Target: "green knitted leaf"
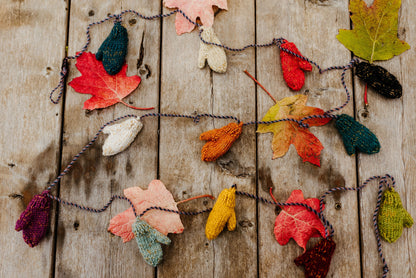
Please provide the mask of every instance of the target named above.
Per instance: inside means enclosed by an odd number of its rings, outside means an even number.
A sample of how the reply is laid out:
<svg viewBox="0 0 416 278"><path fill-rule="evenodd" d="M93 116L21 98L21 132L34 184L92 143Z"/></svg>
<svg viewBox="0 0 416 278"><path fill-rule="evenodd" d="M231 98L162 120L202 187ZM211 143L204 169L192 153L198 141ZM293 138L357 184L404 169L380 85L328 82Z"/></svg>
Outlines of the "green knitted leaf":
<svg viewBox="0 0 416 278"><path fill-rule="evenodd" d="M335 125L339 132L342 138L346 151L350 155L355 154L356 150L365 153L369 154L378 153L380 149L380 144L377 138L368 128L356 121L350 115L343 114L337 118Z"/></svg>
<svg viewBox="0 0 416 278"><path fill-rule="evenodd" d="M383 195L378 216L378 226L381 237L388 242L392 243L399 239L403 231L403 227L410 228L413 224L413 220L410 214L403 208L400 196L394 189L384 191Z"/></svg>

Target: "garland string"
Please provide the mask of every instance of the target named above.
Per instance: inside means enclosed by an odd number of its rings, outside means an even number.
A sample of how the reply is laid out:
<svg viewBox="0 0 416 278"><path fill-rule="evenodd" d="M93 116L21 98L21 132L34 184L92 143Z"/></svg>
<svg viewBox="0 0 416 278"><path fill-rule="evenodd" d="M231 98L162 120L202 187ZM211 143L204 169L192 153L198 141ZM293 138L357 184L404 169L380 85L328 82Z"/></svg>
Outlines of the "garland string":
<svg viewBox="0 0 416 278"><path fill-rule="evenodd" d="M337 118L338 116L331 113L342 110L349 102L351 98L344 79L345 77L345 72L359 62L358 59L353 59L345 66L334 66L323 69L315 62L306 57L295 53L281 46L285 38L274 38L271 42L264 44L250 44L240 48L232 48L225 45L206 41L202 37L202 28L199 32L199 38L205 44L218 46L230 51L239 52L251 47L258 48L265 47L269 47L274 45L278 46L280 50L284 51L296 57L304 60L316 66L321 74L327 71L338 69L342 69L341 82L346 92L347 98L346 102L340 106L329 110L324 113L324 115L313 115L303 118L299 122L292 119L287 121L296 121L302 127L307 128L310 126L302 122L306 120L316 118ZM50 93L49 97L52 103L58 104L62 96L64 89L64 85L68 71L68 61L71 59L75 59L82 55L88 48L91 41L90 30L92 26L101 24L111 19L115 19L115 22L121 21L122 16L127 13L132 13L145 20L150 20L168 17L179 12L190 22L199 28L201 25L193 21L181 10L178 9L166 14L159 14L151 16L145 16L134 10L125 10L118 14L109 15L108 17L100 21L94 22L89 24L86 31L87 41L81 50L75 56L68 56L63 59L60 75L60 79L59 83ZM53 94L59 87L59 93L56 99L53 99ZM254 121L246 124L263 124L268 122ZM271 123L276 123L276 121L272 121Z"/></svg>
<svg viewBox="0 0 416 278"><path fill-rule="evenodd" d="M389 269L382 251L381 241L378 227L378 223L377 218L381 203L383 190L382 192L383 185L390 189L395 187L396 183L394 177L388 174L383 175L385 176L373 176L364 181L361 186L357 187L336 187L329 190L324 193L320 198L320 211L323 211L323 207L326 196L334 192L339 191L355 191L359 192L368 185L368 183L374 180L379 179L379 183L377 196L377 200L376 207L373 214L373 224L374 230L376 237L378 253L382 261L383 265L383 273L382 277L386 278L388 273ZM392 183L391 185L388 181L389 178Z"/></svg>

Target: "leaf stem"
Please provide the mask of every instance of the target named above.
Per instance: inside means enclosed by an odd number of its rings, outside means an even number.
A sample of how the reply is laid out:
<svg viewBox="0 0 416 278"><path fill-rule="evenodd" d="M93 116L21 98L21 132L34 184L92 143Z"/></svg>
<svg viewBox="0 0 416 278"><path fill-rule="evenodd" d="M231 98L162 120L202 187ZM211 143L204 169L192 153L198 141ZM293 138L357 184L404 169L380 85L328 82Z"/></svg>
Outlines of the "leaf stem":
<svg viewBox="0 0 416 278"><path fill-rule="evenodd" d="M267 90L264 86L260 83L246 70L244 70L244 74L245 73L256 83L270 96L275 103L277 103L277 101Z"/></svg>
<svg viewBox="0 0 416 278"><path fill-rule="evenodd" d="M200 198L208 197L209 198L213 200L215 199L212 195L206 194L204 195L202 195L193 197L177 202L177 204L185 203L186 202Z"/></svg>
<svg viewBox="0 0 416 278"><path fill-rule="evenodd" d="M150 110L154 109L154 107L146 108L142 108L133 106L128 104L121 100L120 99L120 103L124 104L125 105L130 108L138 110Z"/></svg>

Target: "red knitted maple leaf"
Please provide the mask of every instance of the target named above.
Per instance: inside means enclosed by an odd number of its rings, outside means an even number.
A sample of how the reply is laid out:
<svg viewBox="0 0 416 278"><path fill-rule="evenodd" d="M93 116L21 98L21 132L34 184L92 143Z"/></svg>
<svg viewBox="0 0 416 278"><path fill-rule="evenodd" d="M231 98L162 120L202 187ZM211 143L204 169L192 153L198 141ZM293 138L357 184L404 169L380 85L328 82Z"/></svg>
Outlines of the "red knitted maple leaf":
<svg viewBox="0 0 416 278"><path fill-rule="evenodd" d="M315 214L304 207L300 206L285 206L277 217L276 216L274 231L275 237L280 245L285 245L289 242L290 238L293 238L299 246L306 250L306 244L311 237L316 237L325 236L325 229L321 221ZM309 206L319 212L319 199L315 198L305 199L301 190L294 190L286 203L301 203Z"/></svg>
<svg viewBox="0 0 416 278"><path fill-rule="evenodd" d="M84 94L92 94L91 98L84 102L84 109L93 110L99 108L105 108L120 102L121 103L133 109L145 110L154 109L153 107L149 108L140 108L132 106L124 102L122 99L127 96L137 88L141 80L139 76L126 77L127 65L126 63L118 73L114 75L109 75L104 68L102 62L98 61L93 53L86 52L77 58L76 66L82 75L73 79L72 81L68 83L76 92Z"/></svg>
<svg viewBox="0 0 416 278"><path fill-rule="evenodd" d="M198 17L201 21L203 26L211 27L213 23L214 19L214 12L212 7L215 6L222 9L227 9L227 0L164 0L165 6L169 8L177 8L183 11L192 21L196 22ZM195 28L195 25L190 22L181 14L177 13L175 21L175 25L177 34L179 35L190 32Z"/></svg>

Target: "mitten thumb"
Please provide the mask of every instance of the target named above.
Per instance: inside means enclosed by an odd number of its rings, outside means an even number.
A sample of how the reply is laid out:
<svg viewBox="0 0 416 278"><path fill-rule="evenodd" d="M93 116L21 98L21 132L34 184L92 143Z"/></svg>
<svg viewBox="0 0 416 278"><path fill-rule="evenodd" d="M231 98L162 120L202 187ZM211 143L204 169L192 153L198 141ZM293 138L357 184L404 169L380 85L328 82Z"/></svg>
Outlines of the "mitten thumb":
<svg viewBox="0 0 416 278"><path fill-rule="evenodd" d="M403 223L404 227L409 228L412 226L414 221L413 220L412 216L403 208L404 212L404 214Z"/></svg>

